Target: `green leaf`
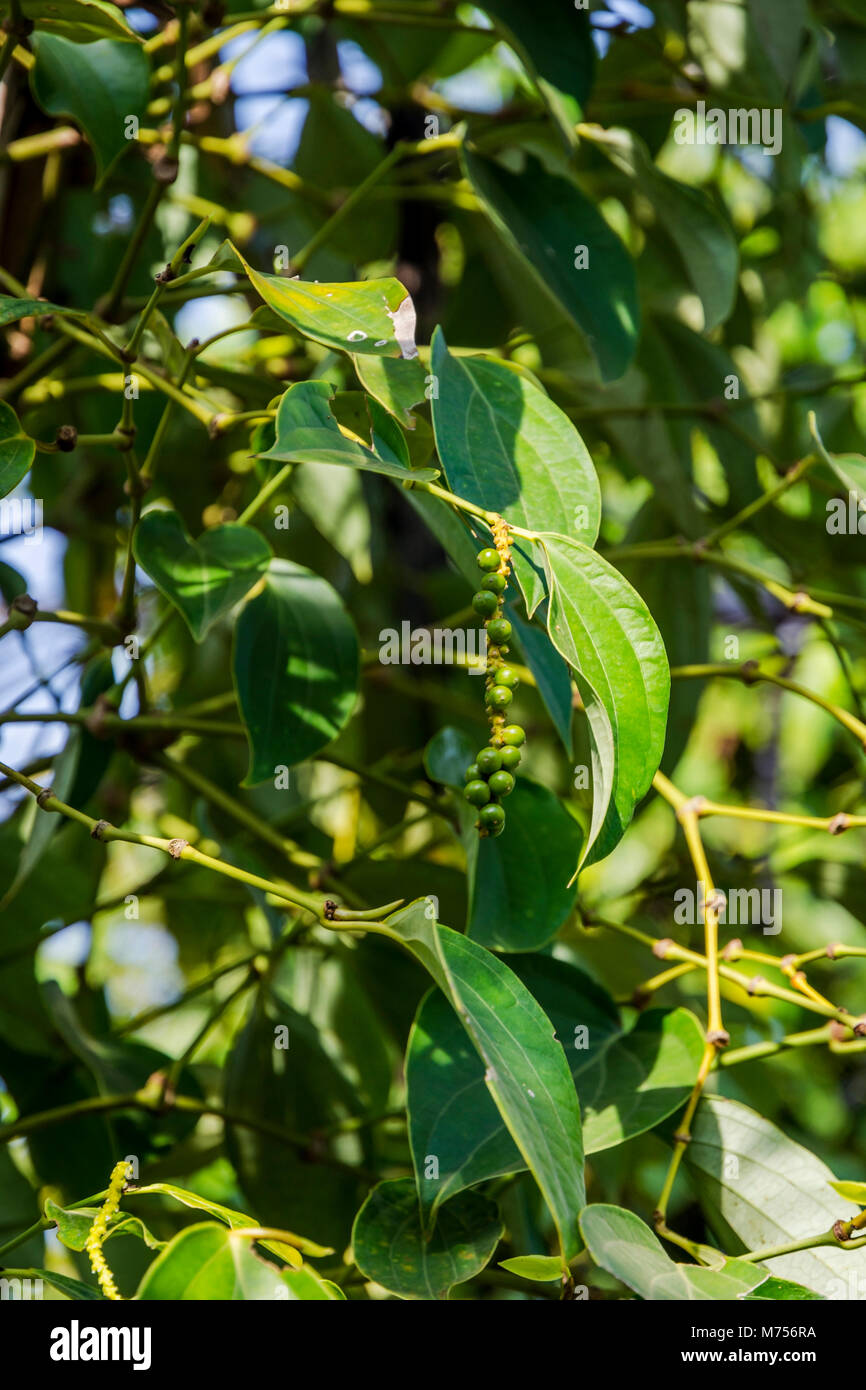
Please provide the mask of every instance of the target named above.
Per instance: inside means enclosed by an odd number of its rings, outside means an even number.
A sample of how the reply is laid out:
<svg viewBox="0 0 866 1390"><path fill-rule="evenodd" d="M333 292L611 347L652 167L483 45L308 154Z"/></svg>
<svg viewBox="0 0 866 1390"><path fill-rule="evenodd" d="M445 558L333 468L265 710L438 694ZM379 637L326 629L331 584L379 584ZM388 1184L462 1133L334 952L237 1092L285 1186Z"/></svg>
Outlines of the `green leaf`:
<svg viewBox="0 0 866 1390"><path fill-rule="evenodd" d="M670 685L669 667L660 634L644 602L615 568L587 547L565 537L544 537L551 591L548 622L551 640L572 668L586 710L593 753L592 762L593 809L590 831L584 847L584 859L592 863L608 854L620 840L640 799L645 795L658 768L664 748Z"/></svg>
<svg viewBox="0 0 866 1390"><path fill-rule="evenodd" d="M831 1181L830 1186L841 1196L847 1200L856 1203L862 1207L866 1206L866 1182L848 1181L842 1181Z"/></svg>
<svg viewBox="0 0 866 1390"><path fill-rule="evenodd" d="M468 935L489 949L533 952L551 940L573 909L577 889L568 885L582 842L581 828L550 789L519 776L509 799L505 830L497 837L480 838L475 828L476 812L460 798L458 802L462 835L466 849L469 887ZM430 776L462 793L465 767L473 760L474 746L465 735L447 727L436 734L425 750L425 765Z"/></svg>
<svg viewBox="0 0 866 1390"><path fill-rule="evenodd" d="M755 1290L746 1296L745 1301L822 1301L822 1295L815 1293L801 1285L785 1280L775 1278L771 1276Z"/></svg>
<svg viewBox="0 0 866 1390"><path fill-rule="evenodd" d="M450 354L440 329L435 330L431 349L431 364L436 386L431 403L437 449L452 491L469 501L496 512L525 529L577 535L591 547L598 536L601 511L600 491L595 469L580 436L568 417L525 375L497 360ZM525 556L515 547L514 570L532 612L543 594L532 568L533 546Z"/></svg>
<svg viewBox="0 0 866 1390"><path fill-rule="evenodd" d="M355 627L334 588L310 570L285 560L271 560L264 590L246 603L236 623L233 668L240 710L250 744L250 765L243 785L254 785L273 777L276 766L291 766L315 754L334 739L350 718L357 697L360 655Z"/></svg>
<svg viewBox="0 0 866 1390"><path fill-rule="evenodd" d="M23 318L40 317L57 314L80 318L85 312L81 310L71 310L44 300L0 295L0 327L4 327ZM8 410L8 406L3 407Z"/></svg>
<svg viewBox="0 0 866 1390"><path fill-rule="evenodd" d="M712 624L712 577L707 566L696 565L691 568L687 583L673 583L670 566L650 559L624 560L622 567L626 577L643 599L658 627L671 668L710 661L710 639ZM671 775L688 743L703 690L701 682L689 678L672 681L662 770ZM625 541L626 546L664 539L670 534L670 524L657 499L653 497L642 507L633 520Z"/></svg>
<svg viewBox="0 0 866 1390"><path fill-rule="evenodd" d="M464 147L462 157L466 174L492 225L525 267L527 274L544 296L565 312L590 343L605 381L622 376L637 348L639 316L635 269L625 247L594 205L571 179L549 174L538 160L527 154L524 170L518 174ZM576 247L586 247L587 267L576 268Z"/></svg>
<svg viewBox="0 0 866 1390"><path fill-rule="evenodd" d="M5 497L18 485L28 472L35 457L36 448L34 440L24 433L12 408L4 402L0 402L0 497Z"/></svg>
<svg viewBox="0 0 866 1390"><path fill-rule="evenodd" d="M576 1220L584 1192L583 1155L579 1109L567 1062L554 1037L552 1024L517 976L502 961L473 942L434 921L428 900L418 900L373 928L405 945L422 963L446 995L485 1065L484 1081L508 1129L539 1186L556 1225L564 1261L570 1260L579 1250Z"/></svg>
<svg viewBox="0 0 866 1390"><path fill-rule="evenodd" d="M540 1282L549 1282L558 1281L562 1276L562 1266L557 1256L527 1255L515 1257L498 1262L501 1267L525 1279Z"/></svg>
<svg viewBox="0 0 866 1390"><path fill-rule="evenodd" d="M191 539L178 512L154 508L142 517L135 535L135 558L159 589L179 611L196 641L201 642L215 622L242 600L267 572L272 550L258 530L236 523L224 523L204 532L197 541Z"/></svg>
<svg viewBox="0 0 866 1390"><path fill-rule="evenodd" d="M347 560L357 581L366 585L373 577L371 550L372 531L370 513L359 474L350 468L337 471L326 464L306 463L295 466L291 475L291 491L300 507L322 536Z"/></svg>
<svg viewBox="0 0 866 1390"><path fill-rule="evenodd" d="M414 429L416 420L412 409L425 400L428 383L424 368L419 359L391 358L357 354L353 358L353 364L362 386L407 429Z"/></svg>
<svg viewBox="0 0 866 1390"><path fill-rule="evenodd" d="M785 1135L773 1123L737 1101L706 1095L698 1108L684 1162L708 1222L727 1248L757 1250L828 1232L837 1220L848 1220L858 1214L859 1206L833 1191L833 1174L821 1160ZM764 1260L773 1275L799 1283L827 1298L861 1298L866 1274L866 1250L845 1250L826 1245Z"/></svg>
<svg viewBox="0 0 866 1390"><path fill-rule="evenodd" d="M418 355L415 340L415 310L411 297L400 282L392 278L332 284L298 280L255 271L232 246L244 268L251 284L271 310L307 337L349 354L365 354L412 359Z"/></svg>
<svg viewBox="0 0 866 1390"><path fill-rule="evenodd" d="M206 1212L234 1229L254 1227L257 1223L253 1218L241 1212L210 1200L199 1194L170 1183L159 1182L127 1189L124 1194L124 1200L130 1197L145 1195L166 1195L188 1207ZM311 1240L283 1231L283 1237L290 1237L290 1241L274 1242L262 1241L263 1246L286 1258L285 1249L288 1242L291 1250L315 1257L322 1257L335 1253L331 1247L322 1246Z"/></svg>
<svg viewBox="0 0 866 1390"><path fill-rule="evenodd" d="M352 1164L373 1160L368 1148L369 1136L363 1130L315 1142L321 1162L311 1162L305 1145L294 1144L289 1136L320 1134L366 1112L365 1099L324 1048L321 1031L314 1022L278 999L258 991L242 1030L235 1036L225 1069L224 1102L229 1113L269 1127L265 1130L234 1122L226 1125L226 1147L242 1191L262 1225L311 1230L326 1243L342 1251L348 1243L352 1221L362 1198L362 1178L354 1174Z"/></svg>
<svg viewBox="0 0 866 1390"><path fill-rule="evenodd" d="M854 494L858 505L858 531L860 519L866 511L866 457L856 454L828 455L829 462L833 472L846 491Z"/></svg>
<svg viewBox="0 0 866 1390"><path fill-rule="evenodd" d="M84 1208L65 1208L46 1198L43 1214L55 1223L57 1238L68 1248L78 1252L83 1251L94 1220L99 1211L99 1206ZM148 1248L157 1250L163 1248L167 1243L156 1238L138 1217L121 1210L109 1219L106 1240L121 1235L133 1236L141 1239Z"/></svg>
<svg viewBox="0 0 866 1390"><path fill-rule="evenodd" d="M67 1299L78 1301L104 1301L100 1292L96 1287L87 1285L75 1279L48 1269L40 1268L20 1269L4 1267L0 1273L0 1280L11 1280L30 1281L31 1292L35 1282L40 1280L56 1290Z"/></svg>
<svg viewBox="0 0 866 1390"><path fill-rule="evenodd" d="M415 1185L410 1177L378 1183L357 1214L352 1234L353 1258L364 1275L403 1299L446 1300L452 1287L476 1276L489 1261L504 1231L496 1204L476 1193L464 1193L441 1209L433 1233L424 1231Z"/></svg>
<svg viewBox="0 0 866 1390"><path fill-rule="evenodd" d="M71 117L83 130L93 150L97 166L96 188L100 187L114 163L133 142L126 136L128 116L143 118L149 94L150 64L140 45L102 38L84 45L53 34L36 32L31 39L37 60L31 71L31 84L35 101L49 115Z"/></svg>
<svg viewBox="0 0 866 1390"><path fill-rule="evenodd" d="M597 1204L586 1207L580 1218L580 1225L587 1248L597 1264L632 1289L643 1299L649 1301L730 1301L742 1298L768 1278L766 1270L747 1262L728 1259L719 1269L676 1263L671 1260L652 1231L633 1213L613 1205Z"/></svg>
<svg viewBox="0 0 866 1390"><path fill-rule="evenodd" d="M343 465L405 480L409 471L391 449L384 458L361 441L344 434L331 411L330 402L333 398L333 389L326 381L314 380L294 384L283 394L277 411L275 444L266 452L258 455L259 459L293 463L314 463ZM424 480L434 480L438 475L438 469L418 469L412 476Z"/></svg>
<svg viewBox="0 0 866 1390"><path fill-rule="evenodd" d="M89 44L101 39L123 40L140 45L142 41L128 25L122 13L115 5L104 0L21 0L20 8L24 18L33 21L38 34L44 33L57 36L77 44ZM0 15L10 14L9 0L0 0Z"/></svg>
<svg viewBox="0 0 866 1390"><path fill-rule="evenodd" d="M522 0L484 0L483 8L505 27L511 43L521 57L528 58L532 68L543 79L562 92L571 95L582 107L591 89L595 65L595 52L587 10L557 3L546 7L541 14Z"/></svg>
<svg viewBox="0 0 866 1390"><path fill-rule="evenodd" d="M703 307L704 329L710 331L726 320L732 311L738 283L739 251L733 229L704 191L672 179L655 165L644 143L630 131L621 128L605 129L599 127L583 127L581 138L591 140L632 182L634 189L648 201L654 215L651 233L667 241L676 263L675 268L699 298ZM665 289L670 290L670 275L666 275Z"/></svg>
<svg viewBox="0 0 866 1390"><path fill-rule="evenodd" d="M573 693L571 675L567 664L553 646L546 630L546 614L542 619L543 627L534 622L528 622L522 617L515 604L508 604L508 615L514 630L514 635L523 653L526 664L535 678L536 686L564 746L567 756L571 760L573 748L572 728L573 714Z"/></svg>
<svg viewBox="0 0 866 1390"><path fill-rule="evenodd" d="M518 777L507 803L507 820L502 835L481 839L474 827L474 815L466 833L470 894L467 934L489 949L512 951L535 951L552 939L575 907L576 887L568 885L584 839L579 825L549 789L524 777Z"/></svg>
<svg viewBox="0 0 866 1390"><path fill-rule="evenodd" d="M540 1005L555 1029L580 1099L585 1153L608 1149L655 1126L685 1103L696 1079L703 1050L703 1038L697 1019L686 1009L647 1011L629 1032L624 1029L612 998L583 972L561 960L542 956L512 957L508 963ZM434 1211L438 1204L463 1188L524 1166L522 1158L485 1091L483 1070L441 994L433 991L421 1003L409 1041L406 1062L411 1147L422 1204ZM439 1178L425 1178L425 1158L432 1153L439 1158Z"/></svg>
<svg viewBox="0 0 866 1390"><path fill-rule="evenodd" d="M215 1223L202 1223L185 1228L167 1246L145 1272L135 1296L140 1301L166 1300L177 1301L323 1301L343 1299L341 1291L306 1266L302 1269L282 1269L261 1258L253 1251L250 1237Z"/></svg>
<svg viewBox="0 0 866 1390"><path fill-rule="evenodd" d="M23 884L36 867L60 827L57 817L39 811L33 819L29 835L21 851L15 878L0 901L0 908L6 908L16 896ZM77 773L81 744L81 733L74 728L69 731L63 748L55 761L51 786L57 797L66 802Z"/></svg>

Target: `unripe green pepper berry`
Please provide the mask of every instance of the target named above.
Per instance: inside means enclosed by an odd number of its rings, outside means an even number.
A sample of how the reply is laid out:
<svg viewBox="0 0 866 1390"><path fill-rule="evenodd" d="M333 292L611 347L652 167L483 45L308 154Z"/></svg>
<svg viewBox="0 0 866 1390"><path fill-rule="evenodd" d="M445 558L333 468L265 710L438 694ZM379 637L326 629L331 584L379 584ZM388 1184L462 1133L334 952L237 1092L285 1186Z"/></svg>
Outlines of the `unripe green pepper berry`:
<svg viewBox="0 0 866 1390"><path fill-rule="evenodd" d="M506 687L498 684L490 688L486 693L486 699L488 704L495 709L504 709L510 704L513 698L512 691Z"/></svg>
<svg viewBox="0 0 866 1390"><path fill-rule="evenodd" d="M485 574L481 582L481 589L489 590L496 594L502 594L505 590L507 586L507 580L506 576L498 572Z"/></svg>
<svg viewBox="0 0 866 1390"><path fill-rule="evenodd" d="M514 789L514 779L511 773L506 770L500 770L491 775L488 784L489 790L494 796L499 797L508 795Z"/></svg>
<svg viewBox="0 0 866 1390"><path fill-rule="evenodd" d="M513 668L506 665L501 665L495 672L495 683L500 686L504 686L513 689L519 684L519 678Z"/></svg>
<svg viewBox="0 0 866 1390"><path fill-rule="evenodd" d="M508 640L512 632L512 626L509 620L502 618L495 618L488 623L487 630L489 640L497 646L500 646Z"/></svg>
<svg viewBox="0 0 866 1390"><path fill-rule="evenodd" d="M517 724L509 725L502 729L500 736L504 744L520 748L524 744L526 737L524 729Z"/></svg>
<svg viewBox="0 0 866 1390"><path fill-rule="evenodd" d="M501 756L499 750L489 746L482 749L476 756L476 763L481 777L488 777L499 769L501 765Z"/></svg>
<svg viewBox="0 0 866 1390"><path fill-rule="evenodd" d="M491 572L499 569L500 563L500 557L498 551L492 547L488 547L481 550L477 556L477 564L482 570Z"/></svg>
<svg viewBox="0 0 866 1390"><path fill-rule="evenodd" d="M466 783L476 780L480 777L480 772L476 763L472 763L467 768L464 775L464 779Z"/></svg>
<svg viewBox="0 0 866 1390"><path fill-rule="evenodd" d="M487 782L479 779L468 782L464 790L464 795L466 799L470 804L483 807L490 799L491 794Z"/></svg>
<svg viewBox="0 0 866 1390"><path fill-rule="evenodd" d="M497 595L489 590L481 589L473 595L472 606L476 613L485 618L491 618L498 608L499 604L499 599Z"/></svg>
<svg viewBox="0 0 866 1390"><path fill-rule="evenodd" d="M507 744L499 750L502 768L510 772L514 771L520 763L522 755L519 748Z"/></svg>
<svg viewBox="0 0 866 1390"><path fill-rule="evenodd" d="M489 804L482 807L479 813L478 826L488 834L494 836L500 834L505 825L505 812L501 806L494 804Z"/></svg>

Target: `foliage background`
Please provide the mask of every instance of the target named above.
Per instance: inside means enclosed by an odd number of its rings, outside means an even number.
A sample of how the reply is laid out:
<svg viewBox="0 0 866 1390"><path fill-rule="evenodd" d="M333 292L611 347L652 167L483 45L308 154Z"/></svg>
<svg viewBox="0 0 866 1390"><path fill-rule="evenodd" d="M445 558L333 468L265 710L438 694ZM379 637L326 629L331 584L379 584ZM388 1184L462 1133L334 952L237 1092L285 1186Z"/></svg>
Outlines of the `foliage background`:
<svg viewBox="0 0 866 1390"><path fill-rule="evenodd" d="M624 246L589 272L599 301L576 315L595 337L594 354L567 303L540 293L532 262L496 230L453 151L404 160L308 256L304 277L335 282L394 273L415 297L422 362L437 322L451 347L491 351L531 373L578 426L602 480L601 542L648 601L674 666L727 661L733 648L861 716L865 681L863 537L828 534L826 504L841 488L829 469L817 470L728 538L725 553L788 587L843 596L829 619L795 611L745 574L687 557L616 557L617 549L678 536L692 542L725 522L810 450L809 410L834 454L859 454L864 423L866 212L863 153L866 8L857 0L766 0L597 4L563 75L562 6L536 4L522 35L517 6L436 8L437 23L417 22L422 5L371 10L335 1L233 32L242 4L192 14L193 41L204 45L217 19L229 32L188 68L187 139L122 291L121 322L144 304L156 273L204 215L214 219L194 258L201 265L228 235L251 263L269 271L277 247L295 254L398 140L423 140L429 118L530 170L524 192L563 286L573 281L571 223L544 222L530 180L572 176ZM20 870L39 812L7 786L0 843L6 887L0 950L0 1106L6 1121L143 1083L162 1057L180 1058L213 1018L182 1078L185 1094L242 1103L304 1141L290 1146L184 1115L76 1118L0 1155L0 1243L37 1218L46 1187L67 1203L103 1189L118 1154L140 1154L143 1181L171 1181L336 1248L321 1268L362 1296L340 1264L355 1212L374 1179L409 1173L401 1057L426 975L387 942L343 942L307 925L266 965L285 917L243 886L128 844L97 845L77 825L58 825L25 879ZM443 921L461 929L468 913L465 861L450 801L425 771L424 748L446 725L483 739L482 699L463 671L366 665L356 715L327 754L293 767L290 788L238 790L247 765L242 741L184 735L169 750L312 856L314 886L375 903L435 894ZM96 104L120 87L116 48L83 78L42 90L16 59L4 85L1 254L5 287L85 309L105 300L151 190L173 104L173 20L160 5L125 15L152 43L140 143L112 139L119 121ZM863 751L825 711L771 685L676 679L663 768L687 794L823 817L858 809ZM275 500L291 507L290 530L268 534L275 551L327 578L344 600L368 651L385 628L429 624L464 611L471 591L402 489L381 478L304 463ZM0 577L10 600L21 577L43 609L111 615L130 522L121 455L97 446L39 455L24 488L45 502L43 543L3 538ZM612 855L582 873L576 908L552 924L556 955L579 964L623 1002L654 969L651 956L582 920L607 916L700 949L701 929L672 926L672 893L695 878L671 810L651 796ZM715 819L704 830L718 886L781 888L785 923L772 947L797 954L838 941L864 948L862 837ZM846 1177L860 1177L866 1140L863 1065L820 1046L717 1072L711 1089L751 1105ZM220 845L224 855L278 877L284 857L154 762L154 744L128 736L88 742L87 811L146 832ZM43 623L4 638L0 705L38 719L3 723L0 757L43 780L68 735L44 716L89 706L101 680L82 691L80 630ZM62 422L101 436L117 426L123 371L80 346L47 371L34 367L57 333L31 318L4 330L5 394L29 435L48 441ZM256 439L247 425L209 435L192 416L175 412L161 452L153 498L169 498L192 533L240 514L257 489ZM290 383L315 378L358 391L352 360L291 332L249 330L218 341L197 364L197 387L225 411L260 411ZM146 696L155 711L178 711L226 692L232 623L221 622L199 647L175 620L147 655ZM166 294L150 355L245 322L257 300L226 271L214 285ZM650 1218L669 1158L662 1137L648 1133L606 1152L589 1166L589 1196ZM676 143L672 112L698 102L783 111L783 152ZM518 712L529 733L526 770L585 818L573 768L589 761L579 718L567 753L538 692L522 687ZM725 1019L736 1047L809 1026L797 1007L725 990ZM498 1258L550 1249L550 1223L530 1176L502 1189L507 1238ZM48 1237L31 1238L15 1259L89 1279L86 1261ZM863 985L857 960L816 967L833 1002L859 1014ZM253 1025L291 1016L295 1069L277 1076ZM152 1255L138 1240L109 1246L122 1291L131 1292ZM670 1221L698 1241L708 1232L687 1181L677 1183ZM700 971L665 986L653 1003L705 1012ZM135 407L136 438L148 444L163 412L159 393L144 390ZM139 631L152 632L166 604L140 571ZM637 155L617 164L592 126L630 131ZM521 1297L493 1267L459 1296ZM429 462L433 441L425 404L410 438L413 465ZM150 1220L162 1239L183 1227L189 1214L166 1202ZM641 327L622 346L610 318L634 298ZM599 1297L621 1288L586 1260L577 1275ZM142 696L135 679L126 684L121 716L134 717ZM520 38L511 48L489 29L490 18L513 24ZM130 669L122 646L112 652L115 680ZM580 135L567 155L560 135L581 120ZM724 400L729 375L739 378L740 400Z"/></svg>

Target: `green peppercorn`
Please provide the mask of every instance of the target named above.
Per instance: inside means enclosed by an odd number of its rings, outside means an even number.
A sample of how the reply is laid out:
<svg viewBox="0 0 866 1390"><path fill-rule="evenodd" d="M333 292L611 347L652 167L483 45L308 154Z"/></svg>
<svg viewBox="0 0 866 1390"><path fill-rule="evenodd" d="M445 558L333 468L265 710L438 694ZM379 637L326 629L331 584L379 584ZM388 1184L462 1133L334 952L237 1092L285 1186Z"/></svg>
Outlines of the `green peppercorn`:
<svg viewBox="0 0 866 1390"><path fill-rule="evenodd" d="M497 646L500 646L508 640L512 632L512 626L509 620L502 618L495 618L488 623L487 630L489 640Z"/></svg>
<svg viewBox="0 0 866 1390"><path fill-rule="evenodd" d="M472 763L467 768L464 775L464 781L469 782L476 780L480 777L479 769L476 763Z"/></svg>
<svg viewBox="0 0 866 1390"><path fill-rule="evenodd" d="M505 812L501 806L492 803L483 806L479 813L478 826L489 835L495 836L501 833L505 823Z"/></svg>
<svg viewBox="0 0 866 1390"><path fill-rule="evenodd" d="M510 704L513 698L513 692L505 686L496 684L486 692L486 699L488 704L495 709L504 709Z"/></svg>
<svg viewBox="0 0 866 1390"><path fill-rule="evenodd" d="M491 775L488 783L489 791L496 797L500 797L508 795L513 790L514 784L514 778L511 773L505 770L500 770Z"/></svg>
<svg viewBox="0 0 866 1390"><path fill-rule="evenodd" d="M507 586L507 581L506 576L498 572L485 574L481 582L481 589L489 590L496 594L502 594L505 590Z"/></svg>
<svg viewBox="0 0 866 1390"><path fill-rule="evenodd" d="M499 750L489 746L482 749L476 756L476 763L481 777L488 777L501 767L501 756Z"/></svg>
<svg viewBox="0 0 866 1390"><path fill-rule="evenodd" d="M494 571L499 569L500 565L500 557L498 551L492 547L488 547L481 550L477 556L477 562L479 567L485 571Z"/></svg>
<svg viewBox="0 0 866 1390"><path fill-rule="evenodd" d="M476 613L485 618L491 618L498 608L499 600L496 594L482 588L472 596L472 606Z"/></svg>
<svg viewBox="0 0 866 1390"><path fill-rule="evenodd" d="M520 763L522 755L519 748L510 745L506 745L500 749L500 755L502 768L510 772L514 771Z"/></svg>
<svg viewBox="0 0 866 1390"><path fill-rule="evenodd" d="M464 789L464 795L467 801L476 806L484 806L490 799L491 794L487 782L478 779L469 782Z"/></svg>
<svg viewBox="0 0 866 1390"><path fill-rule="evenodd" d="M507 687L513 690L519 683L519 678L514 669L506 665L501 665L495 672L495 681L497 685Z"/></svg>
<svg viewBox="0 0 866 1390"><path fill-rule="evenodd" d="M526 737L524 729L517 724L509 725L502 729L501 734L501 738L504 744L513 746L518 748L524 744Z"/></svg>

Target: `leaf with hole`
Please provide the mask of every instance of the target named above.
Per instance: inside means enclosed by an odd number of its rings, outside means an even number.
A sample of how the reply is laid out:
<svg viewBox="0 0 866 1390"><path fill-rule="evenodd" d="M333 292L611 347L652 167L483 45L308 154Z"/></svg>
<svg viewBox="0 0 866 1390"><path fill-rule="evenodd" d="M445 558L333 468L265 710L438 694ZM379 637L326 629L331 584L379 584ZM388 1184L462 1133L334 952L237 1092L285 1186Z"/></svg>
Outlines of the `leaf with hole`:
<svg viewBox="0 0 866 1390"><path fill-rule="evenodd" d="M341 283L319 283L258 272L228 243L242 264L252 286L271 310L307 337L343 352L412 359L418 355L415 340L415 309L410 295L398 280L390 278Z"/></svg>

